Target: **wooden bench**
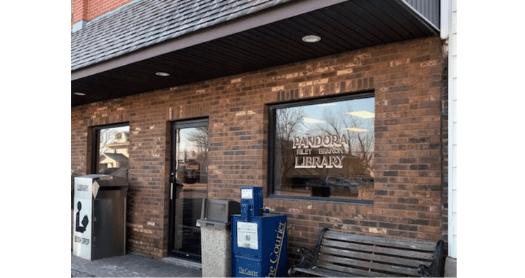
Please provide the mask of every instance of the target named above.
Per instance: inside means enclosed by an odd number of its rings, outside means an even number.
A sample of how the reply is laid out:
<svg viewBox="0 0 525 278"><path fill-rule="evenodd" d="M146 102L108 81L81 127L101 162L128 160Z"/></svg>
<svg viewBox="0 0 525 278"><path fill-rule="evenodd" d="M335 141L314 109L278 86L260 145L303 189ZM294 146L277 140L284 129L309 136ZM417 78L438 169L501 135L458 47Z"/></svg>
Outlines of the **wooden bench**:
<svg viewBox="0 0 525 278"><path fill-rule="evenodd" d="M302 256L300 262L288 270L288 275L292 276L296 273L300 273L317 276L345 277L368 276L378 277L383 276L389 276L438 277L443 276L444 262L443 241L434 242L404 240L371 236L360 235L331 231L326 228L320 233L317 245L313 251L303 247L298 248L297 252Z"/></svg>

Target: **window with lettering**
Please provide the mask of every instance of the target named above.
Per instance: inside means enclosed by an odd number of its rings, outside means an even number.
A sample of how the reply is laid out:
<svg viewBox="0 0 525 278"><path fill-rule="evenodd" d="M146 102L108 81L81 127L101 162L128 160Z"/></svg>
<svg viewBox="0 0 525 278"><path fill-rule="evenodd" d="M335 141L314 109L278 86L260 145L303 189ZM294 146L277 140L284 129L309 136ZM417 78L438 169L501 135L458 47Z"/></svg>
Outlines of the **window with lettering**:
<svg viewBox="0 0 525 278"><path fill-rule="evenodd" d="M307 197L305 198L350 199L371 200L373 196L374 178L374 135L375 103L373 93L368 93L350 97L343 97L288 104L275 105L270 107L270 142L269 183L270 193L274 196L292 196L296 198Z"/></svg>

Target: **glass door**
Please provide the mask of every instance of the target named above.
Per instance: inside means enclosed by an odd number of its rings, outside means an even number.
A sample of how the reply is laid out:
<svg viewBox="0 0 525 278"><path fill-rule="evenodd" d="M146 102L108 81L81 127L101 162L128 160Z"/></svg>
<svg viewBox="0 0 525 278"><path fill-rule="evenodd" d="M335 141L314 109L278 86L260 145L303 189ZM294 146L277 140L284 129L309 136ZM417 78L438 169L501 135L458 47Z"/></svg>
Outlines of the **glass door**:
<svg viewBox="0 0 525 278"><path fill-rule="evenodd" d="M201 214L202 199L207 198L208 186L207 161L208 155L208 119L179 122L175 122L172 127L172 144L171 167L170 190L170 221L169 252L174 256L196 261L200 261L201 253L201 247L200 228L196 226L196 220L200 218Z"/></svg>

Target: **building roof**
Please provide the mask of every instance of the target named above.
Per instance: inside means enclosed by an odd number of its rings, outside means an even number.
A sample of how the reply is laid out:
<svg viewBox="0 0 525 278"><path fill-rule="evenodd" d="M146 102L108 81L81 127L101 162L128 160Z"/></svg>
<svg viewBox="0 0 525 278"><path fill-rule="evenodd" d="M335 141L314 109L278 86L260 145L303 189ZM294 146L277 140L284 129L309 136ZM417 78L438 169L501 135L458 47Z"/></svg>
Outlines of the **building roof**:
<svg viewBox="0 0 525 278"><path fill-rule="evenodd" d="M187 0L172 1L160 0L137 0L110 14L93 20L80 30L71 34L71 71L79 69L153 45L191 33L201 29L209 27L269 8L294 0L201 0L197 1Z"/></svg>
<svg viewBox="0 0 525 278"><path fill-rule="evenodd" d="M425 4L418 10L405 0L380 1L370 0L225 0L173 1L151 0L135 0L109 14L93 20L80 30L72 33L71 62L71 107L162 89L171 88L221 77L234 75L378 45L436 35L440 30L425 17ZM315 44L302 41L305 35L317 35L323 38ZM427 3L422 0L413 0L414 3ZM170 74L160 78L159 72ZM435 5L439 0L431 0Z"/></svg>
<svg viewBox="0 0 525 278"><path fill-rule="evenodd" d="M103 155L107 157L99 163L102 163L100 164L108 163L113 161L122 162L126 162L128 161L128 157L120 153L104 153Z"/></svg>

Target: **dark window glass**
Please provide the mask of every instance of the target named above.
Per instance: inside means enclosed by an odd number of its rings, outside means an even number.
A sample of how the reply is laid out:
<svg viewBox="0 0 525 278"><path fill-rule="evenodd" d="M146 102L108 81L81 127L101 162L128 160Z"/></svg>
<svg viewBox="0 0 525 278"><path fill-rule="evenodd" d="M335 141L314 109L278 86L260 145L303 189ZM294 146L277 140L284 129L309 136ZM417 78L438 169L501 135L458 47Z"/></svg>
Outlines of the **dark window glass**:
<svg viewBox="0 0 525 278"><path fill-rule="evenodd" d="M300 104L272 107L274 131L273 136L273 153L270 157L273 168L270 187L275 195L334 198L339 199L352 199L371 200L373 196L374 174L374 120L375 116L374 97L347 100L340 99L331 102L321 101Z"/></svg>
<svg viewBox="0 0 525 278"><path fill-rule="evenodd" d="M129 126L124 126L103 128L97 128L96 131L97 148L95 148L95 173L104 174L115 176L123 177L127 178L127 174L129 165Z"/></svg>

